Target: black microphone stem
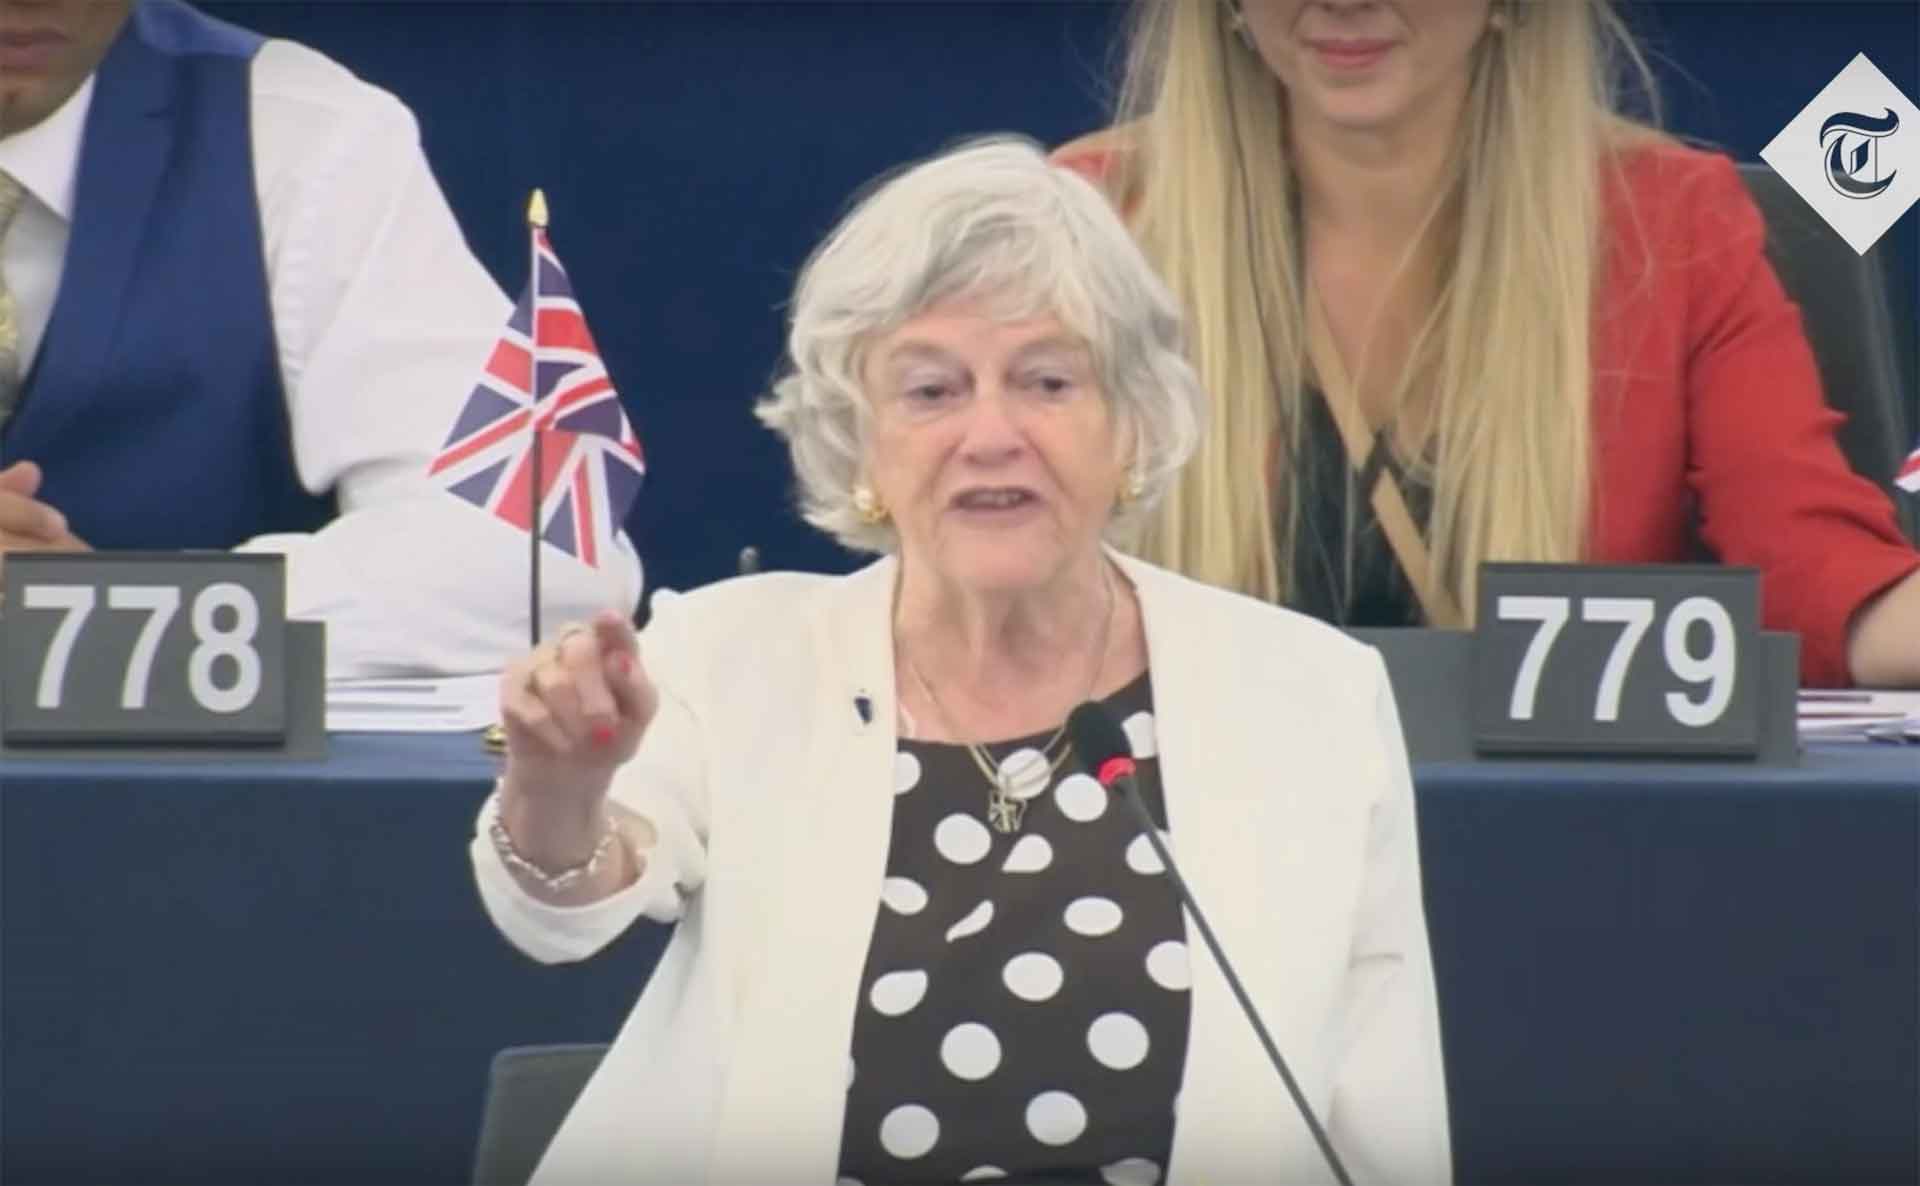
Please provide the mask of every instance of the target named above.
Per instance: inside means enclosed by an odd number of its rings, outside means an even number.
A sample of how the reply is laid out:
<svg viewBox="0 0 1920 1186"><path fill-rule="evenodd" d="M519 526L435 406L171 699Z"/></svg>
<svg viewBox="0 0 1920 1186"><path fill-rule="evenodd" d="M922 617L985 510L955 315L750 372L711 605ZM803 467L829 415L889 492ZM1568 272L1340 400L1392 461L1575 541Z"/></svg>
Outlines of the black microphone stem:
<svg viewBox="0 0 1920 1186"><path fill-rule="evenodd" d="M1202 937L1277 1071L1340 1186L1353 1186L1350 1178L1249 996L1223 951L1196 899L1191 893L1144 804L1132 775L1126 775L1114 780L1121 791L1120 797L1128 804L1187 909L1192 913Z"/></svg>

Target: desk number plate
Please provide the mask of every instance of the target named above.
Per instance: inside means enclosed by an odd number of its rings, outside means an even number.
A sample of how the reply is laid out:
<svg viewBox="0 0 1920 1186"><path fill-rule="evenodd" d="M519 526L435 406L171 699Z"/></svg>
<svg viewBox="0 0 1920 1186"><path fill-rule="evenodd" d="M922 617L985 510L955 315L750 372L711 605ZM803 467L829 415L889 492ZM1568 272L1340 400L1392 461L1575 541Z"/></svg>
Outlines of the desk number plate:
<svg viewBox="0 0 1920 1186"><path fill-rule="evenodd" d="M1754 569L1690 565L1614 567L1496 564L1482 568L1472 664L1474 746L1479 753L1584 754L1751 757L1759 750L1762 690L1759 657L1759 577Z"/></svg>
<svg viewBox="0 0 1920 1186"><path fill-rule="evenodd" d="M11 554L0 568L0 731L9 745L175 742L260 745L282 741L288 717L283 556L273 555L123 552L91 554Z"/></svg>

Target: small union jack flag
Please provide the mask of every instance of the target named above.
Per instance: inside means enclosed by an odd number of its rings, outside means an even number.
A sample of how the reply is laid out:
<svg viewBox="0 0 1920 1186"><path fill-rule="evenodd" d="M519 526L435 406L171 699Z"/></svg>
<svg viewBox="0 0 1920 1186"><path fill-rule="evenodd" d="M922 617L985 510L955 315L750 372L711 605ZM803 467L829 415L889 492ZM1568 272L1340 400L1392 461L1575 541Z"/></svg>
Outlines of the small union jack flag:
<svg viewBox="0 0 1920 1186"><path fill-rule="evenodd" d="M541 430L539 533L544 541L596 568L615 547L615 538L645 474L641 445L622 409L564 269L542 226L533 226L533 273L465 406L429 470L429 475L451 492L524 531L530 529L534 428Z"/></svg>
<svg viewBox="0 0 1920 1186"><path fill-rule="evenodd" d="M1920 443L1917 443L1914 451L1901 466L1895 477L1895 484L1905 490L1920 495Z"/></svg>

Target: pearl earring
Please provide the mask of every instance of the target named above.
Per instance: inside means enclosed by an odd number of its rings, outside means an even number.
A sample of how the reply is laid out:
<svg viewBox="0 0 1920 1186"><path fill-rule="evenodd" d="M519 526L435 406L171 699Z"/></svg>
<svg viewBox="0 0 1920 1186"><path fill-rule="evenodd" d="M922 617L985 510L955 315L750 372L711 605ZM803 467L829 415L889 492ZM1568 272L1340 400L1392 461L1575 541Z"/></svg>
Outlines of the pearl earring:
<svg viewBox="0 0 1920 1186"><path fill-rule="evenodd" d="M856 513L863 523L876 526L887 521L889 512L877 495L870 487L863 485L855 486L852 497L853 505Z"/></svg>

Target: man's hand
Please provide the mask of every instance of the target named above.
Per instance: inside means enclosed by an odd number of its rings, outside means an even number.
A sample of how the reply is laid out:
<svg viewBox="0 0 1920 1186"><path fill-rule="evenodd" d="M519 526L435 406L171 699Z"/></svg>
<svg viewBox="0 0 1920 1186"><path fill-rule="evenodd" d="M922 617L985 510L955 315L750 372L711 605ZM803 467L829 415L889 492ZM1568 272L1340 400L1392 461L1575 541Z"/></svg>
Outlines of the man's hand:
<svg viewBox="0 0 1920 1186"><path fill-rule="evenodd" d="M58 510L36 498L43 479L42 470L32 461L21 461L0 471L0 564L6 553L21 551L90 551L89 545L70 532L66 519Z"/></svg>

